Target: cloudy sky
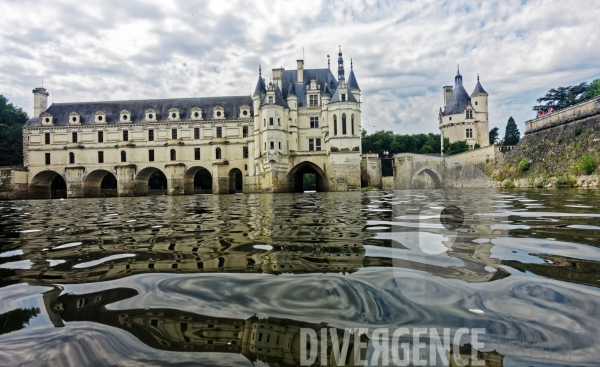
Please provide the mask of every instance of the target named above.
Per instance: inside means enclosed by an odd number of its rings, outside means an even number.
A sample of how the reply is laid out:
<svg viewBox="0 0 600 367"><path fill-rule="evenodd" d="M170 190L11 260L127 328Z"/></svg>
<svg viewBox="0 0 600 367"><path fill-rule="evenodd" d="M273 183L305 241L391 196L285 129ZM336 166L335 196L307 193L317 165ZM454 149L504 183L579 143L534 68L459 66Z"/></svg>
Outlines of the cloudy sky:
<svg viewBox="0 0 600 367"><path fill-rule="evenodd" d="M482 84L490 95L490 127L499 126L503 135L506 120L512 115L524 132L524 121L533 117L532 106L549 88L574 84L600 78L600 5L597 0L523 0L487 1L456 0L448 1L426 0L385 1L371 0L292 1L222 0L211 1L167 0L146 1L2 0L0 4L0 93L32 115L32 89L41 85L42 75L51 101L60 102L232 95L249 95L256 81L258 65L263 64L263 75L269 76L273 67L293 69L304 52L305 68L327 68L327 55L332 54L332 70L335 75L338 44L342 46L347 72L352 57L356 75L363 93L363 126L370 132L382 129L403 133L437 132L437 114L443 103L442 86L453 85L458 63L467 91L472 92L479 72Z"/></svg>

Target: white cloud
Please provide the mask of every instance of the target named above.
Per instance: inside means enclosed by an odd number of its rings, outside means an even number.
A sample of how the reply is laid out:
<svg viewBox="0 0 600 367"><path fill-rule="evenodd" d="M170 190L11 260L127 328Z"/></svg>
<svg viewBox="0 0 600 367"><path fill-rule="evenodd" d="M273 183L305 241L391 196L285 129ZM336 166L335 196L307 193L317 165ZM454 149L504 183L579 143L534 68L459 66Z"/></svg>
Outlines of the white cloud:
<svg viewBox="0 0 600 367"><path fill-rule="evenodd" d="M326 54L331 54L334 74L337 62L337 45L342 45L347 73L351 57L363 93L363 122L368 131L387 129L402 133L437 132L437 113L443 102L442 86L453 84L456 64L460 63L465 85L469 92L475 86L477 72L490 96L490 126L504 126L509 116L513 115L524 131L523 122L533 116L531 108L548 89L591 80L600 76L600 42L595 22L600 17L600 10L595 1L512 0L482 3L473 0L443 1L426 0L412 1L343 0L321 1L212 1L208 2L166 1L125 1L85 2L63 1L3 1L0 5L3 20L0 31L0 93L32 114L31 89L40 85L42 75L55 102L249 94L257 77L257 65L262 64L265 76L274 67L294 68L304 49L307 68L326 67Z"/></svg>

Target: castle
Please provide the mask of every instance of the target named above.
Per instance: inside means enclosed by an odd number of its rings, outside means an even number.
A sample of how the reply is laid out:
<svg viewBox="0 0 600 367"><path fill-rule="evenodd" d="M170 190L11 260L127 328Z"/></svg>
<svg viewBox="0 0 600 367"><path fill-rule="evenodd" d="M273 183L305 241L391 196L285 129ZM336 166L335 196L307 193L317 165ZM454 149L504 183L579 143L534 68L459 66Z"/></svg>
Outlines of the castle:
<svg viewBox="0 0 600 367"><path fill-rule="evenodd" d="M101 197L104 182L108 179L115 181L118 196L148 195L150 177L158 171L166 176L166 192L170 195L192 194L200 190L217 194L237 192L302 192L303 174L315 174L317 191L338 191L359 190L361 185L361 92L352 67L346 82L342 52L339 48L337 78L329 68L304 69L304 60L297 60L297 70L272 69L272 80L267 84L260 71L253 96L243 96L68 103L54 103L47 109L47 91L43 88L34 89L34 117L27 122L23 130L24 146L24 164L26 168L29 197L49 198L57 181L63 185L67 197ZM208 177L208 184L198 187L198 173Z"/></svg>
<svg viewBox="0 0 600 367"><path fill-rule="evenodd" d="M455 79L455 87L447 86L443 87L444 99L444 109L440 108L439 117L439 125L441 136L442 152L443 150L444 138L448 138L450 143L461 141L466 141L470 149L474 149L478 145L484 147L489 145L488 95L480 83L479 76L477 78L477 83L473 92L470 96L463 86L462 76L458 70Z"/></svg>

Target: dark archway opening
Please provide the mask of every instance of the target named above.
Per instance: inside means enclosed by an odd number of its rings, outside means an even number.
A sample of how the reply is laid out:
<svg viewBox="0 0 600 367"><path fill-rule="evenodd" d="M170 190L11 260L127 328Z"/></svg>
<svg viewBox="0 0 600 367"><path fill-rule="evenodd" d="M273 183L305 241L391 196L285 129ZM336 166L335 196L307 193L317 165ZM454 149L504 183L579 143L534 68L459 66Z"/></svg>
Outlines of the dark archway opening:
<svg viewBox="0 0 600 367"><path fill-rule="evenodd" d="M212 187L213 183L212 180L212 176L208 170L204 168L200 168L195 174L193 178L194 188L194 194L212 194Z"/></svg>
<svg viewBox="0 0 600 367"><path fill-rule="evenodd" d="M66 183L62 176L60 175L56 175L52 181L50 187L51 192L51 196L49 196L53 199L58 198L66 198L67 196L67 188Z"/></svg>
<svg viewBox="0 0 600 367"><path fill-rule="evenodd" d="M190 195L193 194L212 194L213 186L213 180L212 175L209 170L205 168L200 166L199 166L189 168L185 173L184 178L184 194Z"/></svg>
<svg viewBox="0 0 600 367"><path fill-rule="evenodd" d="M308 162L304 162L296 166L289 174L293 192L315 191L320 192L327 191L326 180L324 173L320 169L319 167L312 163Z"/></svg>
<svg viewBox="0 0 600 367"><path fill-rule="evenodd" d="M114 197L118 195L117 186L117 180L113 173L106 170L97 170L89 173L85 178L83 187L84 197Z"/></svg>
<svg viewBox="0 0 600 367"><path fill-rule="evenodd" d="M303 191L305 192L310 191L308 192L316 191L316 174L310 173L305 173L303 176Z"/></svg>
<svg viewBox="0 0 600 367"><path fill-rule="evenodd" d="M155 170L150 176L148 180L148 195L166 195L168 186L167 179L164 173L159 170Z"/></svg>
<svg viewBox="0 0 600 367"><path fill-rule="evenodd" d="M230 171L229 176L229 193L233 194L234 193L242 193L243 191L243 175L240 169L235 168Z"/></svg>
<svg viewBox="0 0 600 367"><path fill-rule="evenodd" d="M111 173L107 173L104 177L101 182L100 186L101 192L101 196L104 197L113 197L117 196L117 180L115 176Z"/></svg>

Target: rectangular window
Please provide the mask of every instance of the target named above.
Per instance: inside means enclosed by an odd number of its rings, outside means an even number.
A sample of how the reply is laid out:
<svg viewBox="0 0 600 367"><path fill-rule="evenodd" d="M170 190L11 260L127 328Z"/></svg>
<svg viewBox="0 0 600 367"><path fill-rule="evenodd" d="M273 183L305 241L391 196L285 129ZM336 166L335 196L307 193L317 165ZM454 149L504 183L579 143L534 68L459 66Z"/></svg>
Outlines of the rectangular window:
<svg viewBox="0 0 600 367"><path fill-rule="evenodd" d="M217 127L216 130L216 137L218 138L222 138L222 127Z"/></svg>
<svg viewBox="0 0 600 367"><path fill-rule="evenodd" d="M194 151L195 160L200 160L200 148L195 148Z"/></svg>
<svg viewBox="0 0 600 367"><path fill-rule="evenodd" d="M72 141L73 143L77 143L78 141L78 133L76 132L72 132Z"/></svg>
<svg viewBox="0 0 600 367"><path fill-rule="evenodd" d="M103 151L98 151L98 163L104 163L104 155Z"/></svg>
<svg viewBox="0 0 600 367"><path fill-rule="evenodd" d="M46 165L50 165L51 163L50 157L50 153L45 153L45 163Z"/></svg>
<svg viewBox="0 0 600 367"><path fill-rule="evenodd" d="M318 128L319 126L319 118L317 117L310 117L310 128Z"/></svg>
<svg viewBox="0 0 600 367"><path fill-rule="evenodd" d="M46 133L44 134L45 136L45 144L48 145L50 144L50 133Z"/></svg>
<svg viewBox="0 0 600 367"><path fill-rule="evenodd" d="M318 95L309 95L309 107L319 107L318 102Z"/></svg>
<svg viewBox="0 0 600 367"><path fill-rule="evenodd" d="M152 129L148 129L148 140L150 141L154 141L154 130Z"/></svg>
<svg viewBox="0 0 600 367"><path fill-rule="evenodd" d="M281 142L278 142L278 148L281 149Z"/></svg>
<svg viewBox="0 0 600 367"><path fill-rule="evenodd" d="M472 138L473 136L473 132L471 128L467 128L469 129L466 129L466 138Z"/></svg>
<svg viewBox="0 0 600 367"><path fill-rule="evenodd" d="M315 141L315 150L320 151L321 149L321 138L316 138Z"/></svg>
<svg viewBox="0 0 600 367"><path fill-rule="evenodd" d="M278 125L281 126L281 122L279 117L278 120Z"/></svg>
<svg viewBox="0 0 600 367"><path fill-rule="evenodd" d="M194 139L200 139L200 129L197 127L195 127L194 130Z"/></svg>
<svg viewBox="0 0 600 367"><path fill-rule="evenodd" d="M177 129L175 128L173 129L172 130L172 139L177 139L178 134L177 133Z"/></svg>
<svg viewBox="0 0 600 367"><path fill-rule="evenodd" d="M271 117L269 120L269 125L274 125L274 118Z"/></svg>
<svg viewBox="0 0 600 367"><path fill-rule="evenodd" d="M309 151L314 151L314 140L315 139L311 138L309 140Z"/></svg>
<svg viewBox="0 0 600 367"><path fill-rule="evenodd" d="M243 138L247 138L248 136L248 126L243 126Z"/></svg>
<svg viewBox="0 0 600 367"><path fill-rule="evenodd" d="M346 96L347 95L343 94L341 96L341 101L346 101Z"/></svg>
<svg viewBox="0 0 600 367"><path fill-rule="evenodd" d="M152 162L154 161L154 150L152 149L148 151L149 155L149 161Z"/></svg>
<svg viewBox="0 0 600 367"><path fill-rule="evenodd" d="M275 145L273 141L271 141L270 143L270 147L271 151L273 149L275 149Z"/></svg>
<svg viewBox="0 0 600 367"><path fill-rule="evenodd" d="M98 141L99 143L103 143L103 131L98 131Z"/></svg>
<svg viewBox="0 0 600 367"><path fill-rule="evenodd" d="M248 147L244 146L246 147L243 147L243 158L248 158Z"/></svg>
<svg viewBox="0 0 600 367"><path fill-rule="evenodd" d="M471 110L467 110L466 113L466 118L469 119L473 119L473 111Z"/></svg>
<svg viewBox="0 0 600 367"><path fill-rule="evenodd" d="M269 103L268 101L269 104L273 104L273 97L271 96L270 95L268 99Z"/></svg>
<svg viewBox="0 0 600 367"><path fill-rule="evenodd" d="M264 119L264 124L262 125L266 127L266 119Z"/></svg>
<svg viewBox="0 0 600 367"><path fill-rule="evenodd" d="M128 137L128 132L129 131L125 130L123 132L123 141L127 141L129 140Z"/></svg>
<svg viewBox="0 0 600 367"><path fill-rule="evenodd" d="M69 162L70 164L74 164L75 162L75 156L73 152L70 152L69 155Z"/></svg>

